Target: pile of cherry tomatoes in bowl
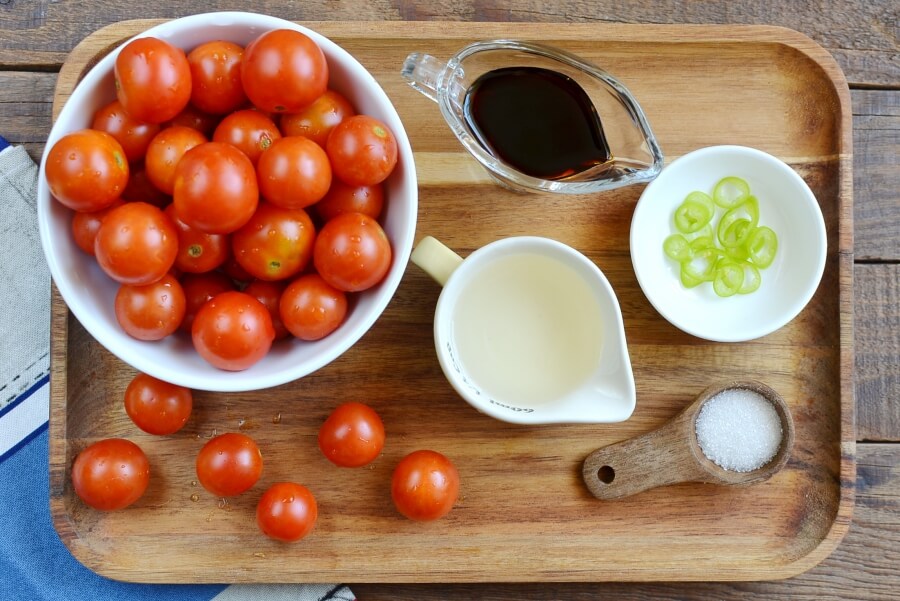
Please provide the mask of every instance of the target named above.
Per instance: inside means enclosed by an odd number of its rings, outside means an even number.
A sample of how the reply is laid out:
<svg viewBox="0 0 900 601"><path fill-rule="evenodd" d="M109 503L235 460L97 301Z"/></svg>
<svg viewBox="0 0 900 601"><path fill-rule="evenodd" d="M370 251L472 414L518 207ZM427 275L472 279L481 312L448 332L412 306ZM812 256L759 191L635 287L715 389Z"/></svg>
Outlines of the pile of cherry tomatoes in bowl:
<svg viewBox="0 0 900 601"><path fill-rule="evenodd" d="M167 381L194 388L223 391L260 389L299 378L332 361L360 338L385 308L402 276L415 228L416 190L409 143L395 110L373 78L349 55L321 36L297 26L258 31L243 44L200 31L166 30L165 25L129 42L104 61L114 76L85 77L86 92L75 91L48 140L39 187L42 240L54 280L74 314L97 340L132 366ZM91 110L90 115L72 114L78 105ZM225 27L223 37L246 38Z"/></svg>

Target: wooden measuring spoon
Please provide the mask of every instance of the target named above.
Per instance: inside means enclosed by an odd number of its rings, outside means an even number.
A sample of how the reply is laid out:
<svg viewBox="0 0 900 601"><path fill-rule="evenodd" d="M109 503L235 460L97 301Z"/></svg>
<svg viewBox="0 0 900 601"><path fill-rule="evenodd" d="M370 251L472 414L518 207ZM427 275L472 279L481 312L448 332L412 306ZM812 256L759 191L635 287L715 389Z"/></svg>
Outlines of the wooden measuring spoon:
<svg viewBox="0 0 900 601"><path fill-rule="evenodd" d="M729 381L713 384L701 393L696 400L663 426L649 433L601 448L588 455L583 464L583 477L590 492L599 499L609 500L629 496L655 487L683 482L701 482L732 485L746 485L766 480L779 471L789 458L794 438L794 427L790 411L782 397L767 385L754 381ZM704 402L726 389L744 389L756 392L767 398L774 406L781 422L782 438L778 452L767 464L748 472L727 471L704 455L697 440L695 422Z"/></svg>

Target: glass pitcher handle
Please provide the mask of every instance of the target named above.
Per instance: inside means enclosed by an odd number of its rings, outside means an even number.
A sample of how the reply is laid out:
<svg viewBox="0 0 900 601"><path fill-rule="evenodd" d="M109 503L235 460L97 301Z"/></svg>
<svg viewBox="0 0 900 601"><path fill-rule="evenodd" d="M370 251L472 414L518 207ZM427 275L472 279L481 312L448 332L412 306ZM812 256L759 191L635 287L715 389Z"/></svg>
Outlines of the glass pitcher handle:
<svg viewBox="0 0 900 601"><path fill-rule="evenodd" d="M404 62L401 71L401 76L414 88L432 100L437 102L437 81L441 72L446 68L446 64L428 54L416 52L409 55Z"/></svg>

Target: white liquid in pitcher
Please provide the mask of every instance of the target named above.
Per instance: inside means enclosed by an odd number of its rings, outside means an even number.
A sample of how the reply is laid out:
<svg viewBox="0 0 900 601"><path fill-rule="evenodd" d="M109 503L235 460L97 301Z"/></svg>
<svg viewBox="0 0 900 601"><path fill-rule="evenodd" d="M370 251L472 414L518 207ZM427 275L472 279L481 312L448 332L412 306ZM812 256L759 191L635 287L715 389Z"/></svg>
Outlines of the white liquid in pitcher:
<svg viewBox="0 0 900 601"><path fill-rule="evenodd" d="M452 330L456 355L468 378L488 396L498 402L520 407L535 407L558 400L579 387L597 370L602 346L600 307L589 286L572 267L555 259L532 253L524 253L498 258L474 275L460 294L454 310Z"/></svg>

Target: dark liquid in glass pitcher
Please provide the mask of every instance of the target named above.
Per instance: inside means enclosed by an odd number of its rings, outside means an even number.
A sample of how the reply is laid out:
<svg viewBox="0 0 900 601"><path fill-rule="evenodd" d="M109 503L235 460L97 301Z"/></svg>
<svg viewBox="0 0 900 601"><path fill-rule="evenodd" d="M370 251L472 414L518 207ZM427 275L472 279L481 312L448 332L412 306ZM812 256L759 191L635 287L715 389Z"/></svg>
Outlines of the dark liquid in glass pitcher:
<svg viewBox="0 0 900 601"><path fill-rule="evenodd" d="M477 136L479 141L490 153L526 175L551 180L564 179L607 162L612 158L599 116L590 98L581 86L570 77L552 70L534 67L510 67L497 69L481 75L466 92L463 110L466 120Z"/></svg>

